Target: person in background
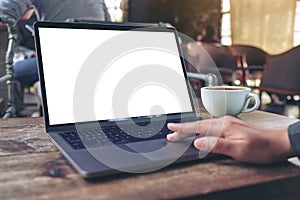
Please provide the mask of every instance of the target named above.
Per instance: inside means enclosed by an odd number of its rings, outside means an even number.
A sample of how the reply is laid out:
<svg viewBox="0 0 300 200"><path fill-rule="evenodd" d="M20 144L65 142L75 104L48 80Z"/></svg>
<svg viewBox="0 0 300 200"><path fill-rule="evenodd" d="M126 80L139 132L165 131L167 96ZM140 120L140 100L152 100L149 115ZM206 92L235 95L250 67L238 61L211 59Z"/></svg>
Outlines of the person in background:
<svg viewBox="0 0 300 200"><path fill-rule="evenodd" d="M65 21L69 19L90 20L103 21L110 21L110 18L104 0L36 0L0 0L0 13L11 17L18 20L29 20L35 12L36 16L36 20L46 21L59 22ZM38 74L36 58L32 57L15 63L14 66L14 78L22 84L32 85L38 81ZM17 106L20 111L23 106ZM19 38L23 38L20 35Z"/></svg>
<svg viewBox="0 0 300 200"><path fill-rule="evenodd" d="M209 136L201 137L194 140L194 145L197 149L209 152L226 155L242 162L256 164L269 164L282 162L291 157L296 156L300 156L300 121L287 127L279 129L268 129L247 123L237 118L229 116L226 116L222 118L216 118L187 123L178 124L170 123L168 124L168 128L175 133L167 135L167 139L170 141L177 141L196 134L194 133L203 134L209 133Z"/></svg>
<svg viewBox="0 0 300 200"><path fill-rule="evenodd" d="M33 34L25 27L28 26L32 26L33 24L37 19L37 18L35 14L31 14L33 15L28 19L26 20L22 20L22 19L17 22L17 37L15 53L15 57L14 61L18 61L18 59L20 59L24 60L25 59L30 58L35 56L35 47ZM20 54L18 58L16 54Z"/></svg>
<svg viewBox="0 0 300 200"><path fill-rule="evenodd" d="M73 18L87 20L97 20L101 21L108 20L109 16L108 15L106 6L103 0L84 0L86 1L78 0L63 0L65 1L58 0L18 0L0 0L0 9L2 13L10 16L15 19L19 19L23 16L26 11L31 10L35 8L39 13L38 20L47 21L65 21L66 19ZM30 11L28 14L30 15Z"/></svg>
<svg viewBox="0 0 300 200"><path fill-rule="evenodd" d="M216 39L215 32L214 28L211 26L209 25L208 24L202 32L202 35L201 35L197 37L197 41L205 43L220 43L220 41Z"/></svg>

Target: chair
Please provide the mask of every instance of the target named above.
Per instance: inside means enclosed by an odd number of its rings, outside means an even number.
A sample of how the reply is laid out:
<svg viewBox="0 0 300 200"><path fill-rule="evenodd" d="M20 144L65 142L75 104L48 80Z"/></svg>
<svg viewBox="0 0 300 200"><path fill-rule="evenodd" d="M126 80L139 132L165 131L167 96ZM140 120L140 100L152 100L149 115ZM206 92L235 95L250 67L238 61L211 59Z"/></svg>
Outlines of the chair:
<svg viewBox="0 0 300 200"><path fill-rule="evenodd" d="M213 74L217 77L217 81L219 85L225 84L232 85L233 83L233 76L235 72L239 68L236 63L237 63L236 58L228 53L224 47L217 44L211 43L207 43L191 42L182 45L183 52L187 65L187 72L206 74ZM201 82L197 85L203 85L203 82ZM194 80L197 82L200 80Z"/></svg>
<svg viewBox="0 0 300 200"><path fill-rule="evenodd" d="M201 43L201 46L206 52L213 62L210 61L206 59L206 58L202 56L202 61L200 57L200 71L203 73L211 73L216 74L218 78L220 83L231 85L235 84L234 83L234 77L236 70L242 70L242 68L239 62L240 58L236 56L231 55L226 49L226 48L220 45L212 43Z"/></svg>
<svg viewBox="0 0 300 200"><path fill-rule="evenodd" d="M285 95L289 95L293 96L296 95L300 95L300 80L299 76L300 72L300 46L297 46L288 51L281 54L269 56L267 60L267 63L262 75L260 87L259 86L260 94L260 98L263 91L271 93L275 93ZM299 108L300 110L300 103Z"/></svg>
<svg viewBox="0 0 300 200"><path fill-rule="evenodd" d="M243 58L242 62L242 66L249 72L250 77L245 77L245 80L242 81L247 85L247 79L249 78L253 80L259 79L260 81L264 67L266 64L266 62L268 55L265 51L257 47L249 45L233 44L235 45L227 46L227 47L229 51L232 55L241 55ZM250 86L256 86L254 82L253 84L249 85Z"/></svg>
<svg viewBox="0 0 300 200"><path fill-rule="evenodd" d="M7 46L7 29L5 25L4 24L0 24L0 77L4 76L6 73L6 68L1 66L5 66L5 57ZM3 106L4 102L7 102L8 98L7 95L7 85L5 84L1 84L0 82L0 100L2 103L1 102L0 109L0 115L5 106ZM1 100L2 98L2 101Z"/></svg>
<svg viewBox="0 0 300 200"><path fill-rule="evenodd" d="M200 72L200 67L199 58L202 57L203 52L204 52L202 48L199 47L197 43L192 42L190 43L185 43L181 44L181 47L186 67L188 79L191 86L194 90L197 96L200 96L201 91L201 87L206 86L220 85L218 79L216 75L212 73L204 73Z"/></svg>
<svg viewBox="0 0 300 200"><path fill-rule="evenodd" d="M8 16L4 15L0 15L0 22L2 22L7 25L8 39L8 44L5 59L5 65L6 73L4 76L0 77L0 83L2 83L6 82L7 84L8 95L7 98L7 108L4 114L3 118L7 118L16 117L16 105L14 93L16 87L16 82L13 77L14 77L13 64L13 57L15 49L15 44L17 37L16 29L16 25L17 21L14 19Z"/></svg>

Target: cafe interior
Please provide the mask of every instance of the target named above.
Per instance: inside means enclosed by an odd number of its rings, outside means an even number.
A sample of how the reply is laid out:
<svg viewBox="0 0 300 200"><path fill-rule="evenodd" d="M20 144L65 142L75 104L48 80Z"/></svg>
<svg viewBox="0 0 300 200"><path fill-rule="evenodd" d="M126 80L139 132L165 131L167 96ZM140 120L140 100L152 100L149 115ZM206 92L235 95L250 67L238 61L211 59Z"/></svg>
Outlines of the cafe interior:
<svg viewBox="0 0 300 200"><path fill-rule="evenodd" d="M271 4L267 1L255 0L250 1L228 0L146 0L142 1L134 0L105 0L112 22L134 22L174 26L184 37L182 41L182 48L186 61L186 68L188 72L202 75L215 74L218 80L218 84L248 86L261 97L261 103L260 109L265 111L279 114L294 118L299 118L300 98L300 80L298 76L300 69L299 65L300 23L300 1L295 0L277 1ZM25 109L15 116L22 117L41 116L40 104L34 94L35 90L33 86L25 86L24 91L24 99ZM0 75L4 76L7 72L5 66L5 55L8 49L8 37L6 27L1 25L0 64ZM0 110L3 116L9 102L7 85L4 80L0 86ZM206 85L205 79L197 77L189 77L190 83L194 90L196 95L200 97L200 88ZM200 60L200 49L204 49L215 64L214 69L203 65ZM14 61L26 58L26 54L15 53ZM32 24L32 19L27 21Z"/></svg>
<svg viewBox="0 0 300 200"><path fill-rule="evenodd" d="M120 174L102 177L94 180L85 180L72 166L62 154L50 141L46 134L38 85L20 85L23 101L23 109L18 111L11 109L16 103L17 94L11 91L12 67L14 63L32 56L31 52L11 52L10 24L0 23L0 119L0 145L0 199L246 199L299 199L300 163L297 157L291 158L286 162L267 165L247 164L222 155L202 160L198 160L171 166L155 171ZM239 115L239 119L256 127L263 127L263 134L268 133L268 129L282 129L288 125L298 121L300 114L300 0L105 0L111 21L118 23L139 23L151 26L174 27L178 31L188 79L194 93L201 104L201 88L208 86L222 85L247 87L260 98L261 106L253 112ZM21 23L32 25L32 18ZM203 61L203 56L209 59L209 64ZM250 146L254 150L258 146ZM261 146L268 146L264 142ZM265 152L258 152L263 156Z"/></svg>

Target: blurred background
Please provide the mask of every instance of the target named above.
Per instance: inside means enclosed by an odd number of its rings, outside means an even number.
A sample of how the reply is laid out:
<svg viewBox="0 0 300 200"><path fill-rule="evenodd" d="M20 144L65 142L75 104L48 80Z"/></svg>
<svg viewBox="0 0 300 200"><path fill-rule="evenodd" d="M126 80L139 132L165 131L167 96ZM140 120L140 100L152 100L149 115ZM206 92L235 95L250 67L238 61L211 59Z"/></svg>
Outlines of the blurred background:
<svg viewBox="0 0 300 200"><path fill-rule="evenodd" d="M212 73L204 67L198 59L197 52L191 48L201 44L209 53L220 70L224 83L231 85L245 85L250 87L261 96L262 104L261 109L299 119L300 97L300 84L297 77L300 67L300 51L296 50L300 43L300 0L104 0L112 22L167 23L173 25L177 30L195 40L197 45L186 45L187 55L191 56L197 69L190 72L203 73ZM1 24L0 29L0 77L6 73L5 64L5 55L7 48L7 34L6 27ZM7 99L7 85L0 83L0 112L4 109ZM25 89L25 103L35 105L34 88L29 87ZM195 91L203 86L203 82L195 82L191 81ZM210 45L204 45L207 34L211 33ZM32 115L32 111L24 116Z"/></svg>

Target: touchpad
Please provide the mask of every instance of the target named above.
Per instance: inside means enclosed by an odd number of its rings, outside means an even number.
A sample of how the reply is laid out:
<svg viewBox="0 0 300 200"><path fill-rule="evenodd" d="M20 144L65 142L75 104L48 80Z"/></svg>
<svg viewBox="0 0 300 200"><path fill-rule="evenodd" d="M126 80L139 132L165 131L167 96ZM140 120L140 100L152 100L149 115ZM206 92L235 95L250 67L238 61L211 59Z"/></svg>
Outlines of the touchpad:
<svg viewBox="0 0 300 200"><path fill-rule="evenodd" d="M146 153L156 151L165 147L168 143L169 142L165 139L158 139L154 140L145 141L130 143L126 144L126 146L139 153Z"/></svg>
<svg viewBox="0 0 300 200"><path fill-rule="evenodd" d="M126 144L126 147L127 146L138 153L140 153L147 157L147 159L154 160L160 160L178 158L187 151L187 149L191 146L193 139L188 139L178 142L169 142L165 139L158 139L156 140L145 141L139 142Z"/></svg>

